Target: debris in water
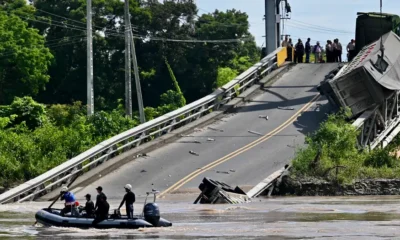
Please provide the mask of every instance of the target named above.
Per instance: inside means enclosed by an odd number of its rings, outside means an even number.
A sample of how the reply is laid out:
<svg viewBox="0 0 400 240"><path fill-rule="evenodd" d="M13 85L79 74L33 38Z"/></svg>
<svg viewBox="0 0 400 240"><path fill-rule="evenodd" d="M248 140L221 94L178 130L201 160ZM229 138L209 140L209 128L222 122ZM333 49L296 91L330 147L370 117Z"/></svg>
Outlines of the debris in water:
<svg viewBox="0 0 400 240"><path fill-rule="evenodd" d="M294 110L294 108L292 107L284 107L278 106L278 109L285 110Z"/></svg>
<svg viewBox="0 0 400 240"><path fill-rule="evenodd" d="M195 152L190 150L189 153L193 155L199 156L199 154Z"/></svg>
<svg viewBox="0 0 400 240"><path fill-rule="evenodd" d="M147 171L143 169L142 171L141 169L141 173L147 172Z"/></svg>
<svg viewBox="0 0 400 240"><path fill-rule="evenodd" d="M208 138L207 141L214 141L216 140L212 138Z"/></svg>
<svg viewBox="0 0 400 240"><path fill-rule="evenodd" d="M201 204L221 204L226 203L235 204L249 202L250 199L243 190L238 187L234 188L224 183L207 178L204 178L202 182L199 186L201 193L194 202L194 204L200 203Z"/></svg>
<svg viewBox="0 0 400 240"><path fill-rule="evenodd" d="M216 131L223 132L223 130L210 127L208 127L208 129Z"/></svg>
<svg viewBox="0 0 400 240"><path fill-rule="evenodd" d="M258 135L263 136L261 133L249 130L248 132L254 134Z"/></svg>

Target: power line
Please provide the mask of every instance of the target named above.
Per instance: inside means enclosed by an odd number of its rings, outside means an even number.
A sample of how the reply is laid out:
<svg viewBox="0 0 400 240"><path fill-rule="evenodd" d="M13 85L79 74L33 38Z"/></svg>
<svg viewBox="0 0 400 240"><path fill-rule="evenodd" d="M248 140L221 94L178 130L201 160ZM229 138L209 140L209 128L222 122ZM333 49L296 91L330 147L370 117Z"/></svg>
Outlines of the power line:
<svg viewBox="0 0 400 240"><path fill-rule="evenodd" d="M327 30L336 32L351 33L355 33L353 32L337 29L331 28L319 25L312 24L304 22L297 20L290 19L292 20L290 21L293 21L298 24L305 25L309 27L315 28L316 29Z"/></svg>
<svg viewBox="0 0 400 240"><path fill-rule="evenodd" d="M50 25L55 26L62 27L66 26L66 28L77 30L81 30L86 32L87 29L84 27L82 27L66 23L58 21L51 19L51 23L44 21L36 19L29 18L18 15L17 16L24 19L25 19L29 21L33 21ZM106 30L102 29L103 32L111 32L119 34L118 33L118 32L110 30Z"/></svg>
<svg viewBox="0 0 400 240"><path fill-rule="evenodd" d="M324 31L320 30L312 29L302 26L296 25L292 23L286 23L287 25L291 27L300 29L308 31L321 33L326 34L330 34L330 35L334 34L345 35L349 35L349 33L342 33L338 32Z"/></svg>
<svg viewBox="0 0 400 240"><path fill-rule="evenodd" d="M60 38L54 39L46 39L45 37L45 43L55 42L66 39L71 39L81 37L86 37L86 34L84 34L82 35L68 36Z"/></svg>
<svg viewBox="0 0 400 240"><path fill-rule="evenodd" d="M146 41L148 38L148 41L157 41L176 42L195 43L230 43L246 41L250 41L254 40L254 39L250 37L246 38L230 39L209 40L203 39L173 39L167 38L153 37L149 36L137 35L136 34L132 36L136 39L140 39Z"/></svg>
<svg viewBox="0 0 400 240"><path fill-rule="evenodd" d="M81 24L85 26L86 24L85 22L76 20L69 18L59 15L49 12L36 8L35 8L36 10L53 16L61 18L67 20ZM104 27L100 27L100 26L93 25L93 27L95 27L99 29L100 30L104 30ZM119 25L123 26L125 25L121 24ZM53 18L52 20L54 21Z"/></svg>
<svg viewBox="0 0 400 240"><path fill-rule="evenodd" d="M151 41L158 41L175 42L196 43L231 43L247 41L251 41L254 39L251 37L246 38L228 39L176 39L164 38L148 36L140 35L134 35L132 36L136 39L140 39L146 41L146 40ZM73 30L86 32L86 29L82 27L77 26L69 27L71 26L61 25L57 24L30 18L19 16L20 17L29 21L33 21L49 25L50 26L60 27L63 28ZM124 35L122 34L116 33L111 33L107 31L104 31L105 35L120 37L124 37Z"/></svg>
<svg viewBox="0 0 400 240"><path fill-rule="evenodd" d="M355 32L343 31L345 30L340 30L329 28L322 27L314 25L315 26L308 24L307 24L297 21L292 21L294 22L290 22L290 23L302 26L313 29L324 31L334 32L341 33L353 33Z"/></svg>

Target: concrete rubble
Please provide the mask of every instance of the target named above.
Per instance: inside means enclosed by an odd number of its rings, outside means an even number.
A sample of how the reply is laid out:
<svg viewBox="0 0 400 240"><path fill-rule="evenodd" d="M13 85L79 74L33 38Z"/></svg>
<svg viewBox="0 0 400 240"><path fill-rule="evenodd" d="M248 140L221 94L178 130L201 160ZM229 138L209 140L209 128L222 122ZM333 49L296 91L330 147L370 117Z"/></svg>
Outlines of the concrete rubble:
<svg viewBox="0 0 400 240"><path fill-rule="evenodd" d="M256 197L260 195L271 195L274 190L276 186L280 185L284 176L288 175L290 168L287 164L284 168L280 169L269 176L253 188L247 193L238 187L234 188L225 183L213 180L209 178L204 178L202 182L199 186L201 192L193 204L201 203L199 204L236 204L250 202L250 199ZM222 173L229 174L229 172L215 171L218 173ZM231 169L230 172L235 172L235 170Z"/></svg>
<svg viewBox="0 0 400 240"><path fill-rule="evenodd" d="M201 192L197 199L195 200L194 204L200 203L201 204L221 204L225 203L234 204L249 202L250 199L243 190L238 187L234 188L222 182L216 181L209 178L204 178L202 182L199 186Z"/></svg>

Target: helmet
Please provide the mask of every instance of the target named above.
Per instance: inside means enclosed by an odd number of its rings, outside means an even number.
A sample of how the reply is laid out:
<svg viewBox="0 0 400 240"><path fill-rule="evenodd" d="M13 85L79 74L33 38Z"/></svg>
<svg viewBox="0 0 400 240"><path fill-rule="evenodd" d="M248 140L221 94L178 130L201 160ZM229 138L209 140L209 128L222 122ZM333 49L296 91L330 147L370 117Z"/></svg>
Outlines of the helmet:
<svg viewBox="0 0 400 240"><path fill-rule="evenodd" d="M130 190L132 189L132 186L130 184L126 184L124 188Z"/></svg>
<svg viewBox="0 0 400 240"><path fill-rule="evenodd" d="M68 187L67 186L63 186L61 189L61 192L67 192L68 191Z"/></svg>

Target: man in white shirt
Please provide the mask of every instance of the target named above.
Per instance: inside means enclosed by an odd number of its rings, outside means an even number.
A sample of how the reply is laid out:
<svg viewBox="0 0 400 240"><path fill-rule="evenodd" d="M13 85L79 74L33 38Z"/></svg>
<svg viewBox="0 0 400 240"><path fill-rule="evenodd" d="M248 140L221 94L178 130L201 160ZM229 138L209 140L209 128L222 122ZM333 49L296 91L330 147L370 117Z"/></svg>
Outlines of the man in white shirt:
<svg viewBox="0 0 400 240"><path fill-rule="evenodd" d="M351 42L347 45L348 57L348 61L351 62L355 56L355 40L353 39L351 39Z"/></svg>

